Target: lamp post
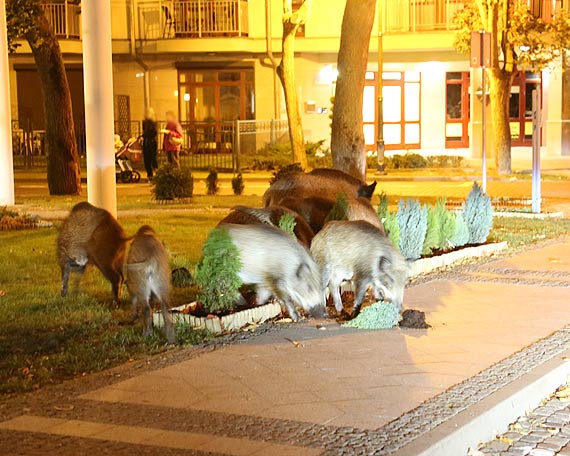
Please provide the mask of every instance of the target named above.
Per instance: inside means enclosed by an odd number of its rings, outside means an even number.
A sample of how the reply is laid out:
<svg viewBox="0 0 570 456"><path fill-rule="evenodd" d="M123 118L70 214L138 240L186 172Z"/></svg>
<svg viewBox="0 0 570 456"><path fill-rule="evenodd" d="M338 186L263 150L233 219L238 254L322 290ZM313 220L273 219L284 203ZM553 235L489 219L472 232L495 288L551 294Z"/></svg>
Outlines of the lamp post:
<svg viewBox="0 0 570 456"><path fill-rule="evenodd" d="M12 146L10 90L9 79L8 52L7 42L6 9L5 0L0 0L0 205L14 205L14 199L13 155Z"/></svg>
<svg viewBox="0 0 570 456"><path fill-rule="evenodd" d="M378 12L377 18L378 24L378 63L377 86L377 166L377 170L380 174L385 172L385 160L384 155L385 147L383 131L383 43L382 20L382 0L378 0L377 8Z"/></svg>
<svg viewBox="0 0 570 456"><path fill-rule="evenodd" d="M111 24L110 1L90 0L82 3L83 56L85 112L87 157L87 173L88 201L94 205L105 209L115 216L117 211L116 200L116 185L114 151L114 122Z"/></svg>

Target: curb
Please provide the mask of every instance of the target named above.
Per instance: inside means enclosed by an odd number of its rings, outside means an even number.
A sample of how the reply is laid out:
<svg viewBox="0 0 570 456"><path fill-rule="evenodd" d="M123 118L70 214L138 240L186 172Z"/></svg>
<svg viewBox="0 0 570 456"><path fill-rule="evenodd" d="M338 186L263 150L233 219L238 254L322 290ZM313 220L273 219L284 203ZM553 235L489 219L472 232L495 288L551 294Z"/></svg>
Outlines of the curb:
<svg viewBox="0 0 570 456"><path fill-rule="evenodd" d="M494 211L494 217L513 218L521 218L542 220L549 219L557 218L561 218L565 215L561 211L548 213L536 213L514 212L500 212Z"/></svg>
<svg viewBox="0 0 570 456"><path fill-rule="evenodd" d="M547 398L558 388L566 383L570 375L570 363L567 358L570 354L568 350L538 366L531 371L445 422L395 452L392 456L460 456L467 455L470 448L476 449L480 443L491 440L499 434L506 432L510 424L514 422L521 416L540 405L543 399Z"/></svg>

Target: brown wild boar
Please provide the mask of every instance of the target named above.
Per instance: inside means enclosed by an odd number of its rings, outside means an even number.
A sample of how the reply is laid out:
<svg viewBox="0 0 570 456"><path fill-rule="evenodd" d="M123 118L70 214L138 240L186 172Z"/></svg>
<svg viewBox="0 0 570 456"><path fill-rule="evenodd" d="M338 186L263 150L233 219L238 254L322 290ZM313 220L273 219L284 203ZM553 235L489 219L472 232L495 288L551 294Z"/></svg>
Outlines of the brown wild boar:
<svg viewBox="0 0 570 456"><path fill-rule="evenodd" d="M330 168L315 168L307 174L325 177L337 181L341 180L355 187L359 188L358 195L357 196L367 198L369 201L372 197L377 184L376 181L369 185L359 179L339 170Z"/></svg>
<svg viewBox="0 0 570 456"><path fill-rule="evenodd" d="M303 217L310 226L316 235L330 219L329 215L335 204L335 200L317 197L304 198L292 197L287 197L280 204L296 212ZM361 197L357 198L348 199L347 213L344 215L344 219L351 220L364 220L374 225L380 230L384 232L383 226L376 212L370 203L366 198Z"/></svg>
<svg viewBox="0 0 570 456"><path fill-rule="evenodd" d="M77 286L88 263L94 264L111 284L114 304L119 305L119 295L123 281L123 275L122 271L128 238L117 221L108 211L94 206L86 202L81 202L73 207L68 217L64 222L57 239L57 252L62 274L62 282L61 295L66 296L68 292L68 285L71 272L77 272L79 276L77 282Z"/></svg>
<svg viewBox="0 0 570 456"><path fill-rule="evenodd" d="M364 185L358 180L348 176L349 179L336 177L338 171L332 170L331 176L327 175L295 173L287 175L270 186L266 191L263 197L264 207L280 205L285 198L292 197L304 198L317 197L323 198L335 201L340 193L344 193L349 198L356 198L362 196L372 196L376 183L374 183L369 186Z"/></svg>
<svg viewBox="0 0 570 456"><path fill-rule="evenodd" d="M158 239L154 230L149 225L144 225L136 232L128 253L126 265L127 277L126 283L132 299L133 321L137 319L139 306L142 307L144 324L144 337L152 336L153 326L151 300L160 304L164 322L165 334L169 343L175 343L176 339L169 307L171 284L171 277L168 254L162 242Z"/></svg>
<svg viewBox="0 0 570 456"><path fill-rule="evenodd" d="M257 208L242 206L235 206L227 216L218 223L218 226L226 224L255 225L264 224L272 226L279 227L279 222L282 216L286 214L292 215L295 219L296 224L294 229L294 233L298 241L309 248L314 234L312 229L302 216L291 210L280 206L272 206L265 208Z"/></svg>

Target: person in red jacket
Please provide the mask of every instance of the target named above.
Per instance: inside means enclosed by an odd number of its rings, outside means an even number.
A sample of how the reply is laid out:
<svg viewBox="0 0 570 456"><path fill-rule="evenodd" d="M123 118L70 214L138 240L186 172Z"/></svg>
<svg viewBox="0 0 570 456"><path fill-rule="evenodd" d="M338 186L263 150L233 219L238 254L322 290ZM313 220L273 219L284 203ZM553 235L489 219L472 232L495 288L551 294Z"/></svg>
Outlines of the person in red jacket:
<svg viewBox="0 0 570 456"><path fill-rule="evenodd" d="M166 113L166 121L167 123L165 128L160 131L164 134L163 145L163 149L167 154L167 159L170 164L174 164L179 167L180 166L179 159L179 155L182 143L183 143L183 133L182 128L175 115L171 110Z"/></svg>

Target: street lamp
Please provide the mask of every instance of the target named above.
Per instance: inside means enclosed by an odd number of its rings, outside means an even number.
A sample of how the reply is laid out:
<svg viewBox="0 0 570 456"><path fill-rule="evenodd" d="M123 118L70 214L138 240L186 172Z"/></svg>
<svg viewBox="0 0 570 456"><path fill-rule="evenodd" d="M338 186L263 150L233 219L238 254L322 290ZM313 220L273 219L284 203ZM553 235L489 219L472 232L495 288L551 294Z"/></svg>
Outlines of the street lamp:
<svg viewBox="0 0 570 456"><path fill-rule="evenodd" d="M385 172L385 156L384 158L385 147L383 131L383 43L382 20L382 0L378 0L377 8L378 12L377 18L378 22L378 63L377 86L377 166L377 170L380 174Z"/></svg>

